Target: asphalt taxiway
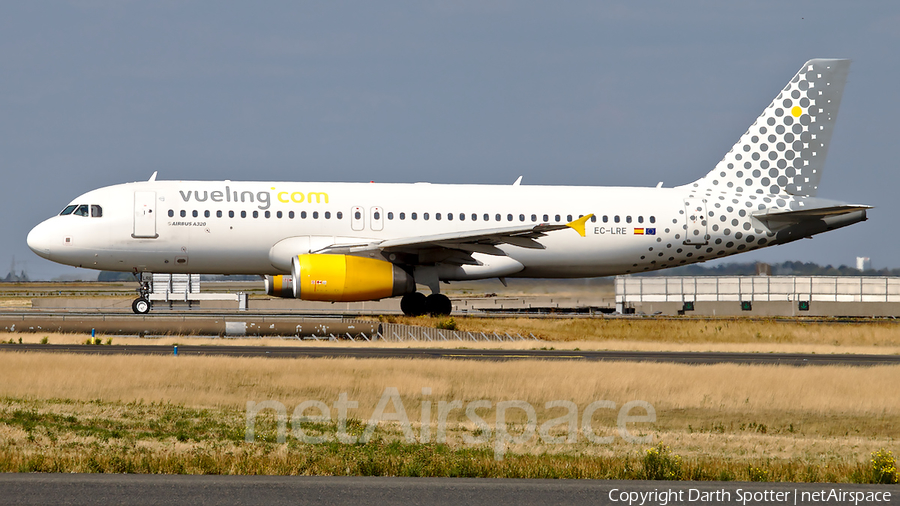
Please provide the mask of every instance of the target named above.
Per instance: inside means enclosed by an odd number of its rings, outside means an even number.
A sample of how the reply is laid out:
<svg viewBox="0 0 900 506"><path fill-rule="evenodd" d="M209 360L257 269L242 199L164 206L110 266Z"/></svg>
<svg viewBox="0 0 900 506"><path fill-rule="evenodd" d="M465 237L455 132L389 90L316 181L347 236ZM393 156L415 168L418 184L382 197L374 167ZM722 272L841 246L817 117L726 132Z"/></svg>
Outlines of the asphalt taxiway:
<svg viewBox="0 0 900 506"><path fill-rule="evenodd" d="M641 504L640 494L667 493L666 501L643 501L643 504L742 504L746 506L762 504L841 505L854 504L853 500L833 500L829 497L880 498L879 504L895 503L900 491L897 485L876 485L793 483L692 482L589 480L356 477L118 475L96 474L0 474L0 505L78 505L101 504L140 505L217 505L221 504L270 505L340 504L429 505L485 504L493 506L563 504ZM872 503L864 500L855 504Z"/></svg>
<svg viewBox="0 0 900 506"><path fill-rule="evenodd" d="M54 344L1 344L0 351L12 352L75 353L79 354L120 355L125 354L142 355L217 356L287 358L345 358L368 359L382 358L417 359L450 359L488 361L545 360L652 362L661 362L687 364L736 364L805 366L828 365L861 366L900 365L900 355L816 354L774 353L681 352L601 351L560 350L515 350L416 348L394 348L363 346L328 347L324 346L264 346L138 345L76 345Z"/></svg>

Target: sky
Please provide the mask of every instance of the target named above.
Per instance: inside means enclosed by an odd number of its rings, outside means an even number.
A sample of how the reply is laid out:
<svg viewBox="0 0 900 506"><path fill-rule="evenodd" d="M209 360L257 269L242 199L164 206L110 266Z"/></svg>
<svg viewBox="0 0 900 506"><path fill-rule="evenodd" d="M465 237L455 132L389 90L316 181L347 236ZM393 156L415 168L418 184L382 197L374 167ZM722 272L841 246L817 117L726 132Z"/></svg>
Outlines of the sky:
<svg viewBox="0 0 900 506"><path fill-rule="evenodd" d="M900 215L895 143L900 132L900 3L893 1L636 2L471 0L422 2L176 1L81 0L77 1L0 2L0 176L4 219L0 221L0 278L13 260L33 278L95 276L95 272L60 266L35 256L24 243L28 230L82 193L101 186L145 179L158 170L160 179L353 181L511 184L521 174L524 184L675 186L698 179L712 169L806 60L814 57L854 59L819 190L820 197L875 206L867 222L798 242L731 257L722 261L798 261L854 265L856 256L869 256L874 268L900 267L900 235L894 217Z"/></svg>

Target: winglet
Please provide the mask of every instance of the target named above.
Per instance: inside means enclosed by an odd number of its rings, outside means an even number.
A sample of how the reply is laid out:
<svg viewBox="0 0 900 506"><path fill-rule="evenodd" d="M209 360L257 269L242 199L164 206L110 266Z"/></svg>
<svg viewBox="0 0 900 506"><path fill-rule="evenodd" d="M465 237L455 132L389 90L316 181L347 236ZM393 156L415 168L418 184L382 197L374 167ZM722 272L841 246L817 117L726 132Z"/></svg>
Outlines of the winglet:
<svg viewBox="0 0 900 506"><path fill-rule="evenodd" d="M513 186L517 186L521 185L521 184L523 177L524 176L520 175L513 184Z"/></svg>
<svg viewBox="0 0 900 506"><path fill-rule="evenodd" d="M585 223L595 215L589 214L571 222L566 224L566 226L572 228L583 237L585 237Z"/></svg>
<svg viewBox="0 0 900 506"><path fill-rule="evenodd" d="M154 171L152 175L150 177L148 181L150 181L151 182L156 180L157 175L158 171Z"/></svg>

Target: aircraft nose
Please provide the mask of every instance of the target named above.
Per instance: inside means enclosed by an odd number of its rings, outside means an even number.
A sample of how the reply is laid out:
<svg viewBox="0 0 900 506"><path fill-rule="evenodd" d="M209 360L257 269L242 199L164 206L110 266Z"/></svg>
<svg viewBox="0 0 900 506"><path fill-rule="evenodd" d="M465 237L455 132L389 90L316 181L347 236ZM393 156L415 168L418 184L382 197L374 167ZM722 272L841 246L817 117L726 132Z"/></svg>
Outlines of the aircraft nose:
<svg viewBox="0 0 900 506"><path fill-rule="evenodd" d="M50 228L46 221L34 227L29 233L26 240L30 249L40 256L49 260L51 252L51 245L53 240Z"/></svg>

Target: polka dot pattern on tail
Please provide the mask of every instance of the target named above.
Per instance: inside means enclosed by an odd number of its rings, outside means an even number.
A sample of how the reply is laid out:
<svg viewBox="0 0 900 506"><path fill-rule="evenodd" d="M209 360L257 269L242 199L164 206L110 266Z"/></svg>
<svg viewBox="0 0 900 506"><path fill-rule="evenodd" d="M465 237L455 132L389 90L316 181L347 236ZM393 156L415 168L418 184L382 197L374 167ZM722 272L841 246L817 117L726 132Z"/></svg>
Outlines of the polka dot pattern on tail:
<svg viewBox="0 0 900 506"><path fill-rule="evenodd" d="M814 59L806 63L749 129L710 173L692 186L700 191L707 189L726 190L745 193L805 196L816 196L850 63L846 60Z"/></svg>

